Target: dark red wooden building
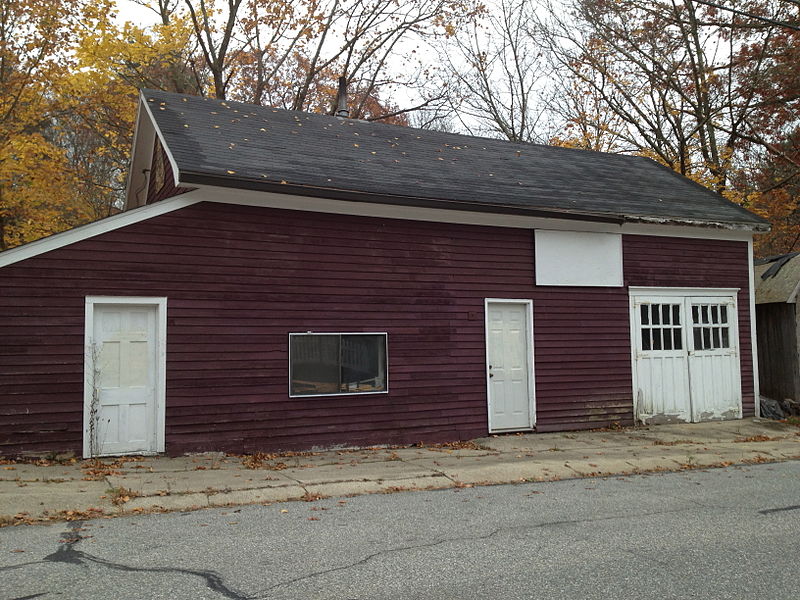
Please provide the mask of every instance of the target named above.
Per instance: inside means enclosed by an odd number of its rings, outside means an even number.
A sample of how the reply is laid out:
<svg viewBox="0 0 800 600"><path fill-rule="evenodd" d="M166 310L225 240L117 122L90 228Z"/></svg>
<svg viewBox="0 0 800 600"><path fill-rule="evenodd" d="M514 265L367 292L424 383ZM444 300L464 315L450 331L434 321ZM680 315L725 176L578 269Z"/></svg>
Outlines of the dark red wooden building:
<svg viewBox="0 0 800 600"><path fill-rule="evenodd" d="M765 221L648 159L478 138L147 91L142 96L124 213L0 254L0 454L71 450L84 455L221 450L233 452L454 440L507 431L553 431L634 423L738 418L758 412L753 342L752 234L767 228Z"/></svg>

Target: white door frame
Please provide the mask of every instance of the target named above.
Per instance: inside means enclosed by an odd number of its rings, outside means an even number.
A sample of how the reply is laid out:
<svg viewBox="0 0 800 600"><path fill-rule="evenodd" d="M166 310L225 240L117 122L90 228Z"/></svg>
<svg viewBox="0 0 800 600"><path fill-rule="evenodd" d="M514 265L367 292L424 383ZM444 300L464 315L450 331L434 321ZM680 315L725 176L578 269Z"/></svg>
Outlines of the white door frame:
<svg viewBox="0 0 800 600"><path fill-rule="evenodd" d="M629 310L630 332L633 413L634 421L638 421L638 399L637 394L638 388L636 363L637 359L637 331L635 305L635 297L642 296L679 297L684 299L688 297L733 297L734 305L733 311L735 318L732 322L735 334L734 338L737 360L742 361L739 352L739 332L738 293L741 288L660 287L629 286ZM742 413L741 396L740 392L740 416ZM739 376L741 379L741 367L739 367ZM689 341L687 336L687 349ZM686 321L690 318L687 314Z"/></svg>
<svg viewBox="0 0 800 600"><path fill-rule="evenodd" d="M83 455L84 459L92 457L90 434L91 406L93 399L95 359L93 349L95 340L94 323L94 305L123 305L150 306L156 308L156 337L157 341L156 354L155 394L156 410L154 441L155 453L165 452L166 357L167 307L167 297L105 296L86 296L85 301L84 378Z"/></svg>
<svg viewBox="0 0 800 600"><path fill-rule="evenodd" d="M502 432L531 430L535 427L536 419L534 365L533 312L533 301L529 299L515 299L485 298L484 313L485 367L485 381L487 397L488 429L490 433L494 432L492 421L491 396L489 370L489 304L518 304L525 305L528 332L527 341L527 366L529 405L529 423L527 427L519 430L513 430L503 429Z"/></svg>

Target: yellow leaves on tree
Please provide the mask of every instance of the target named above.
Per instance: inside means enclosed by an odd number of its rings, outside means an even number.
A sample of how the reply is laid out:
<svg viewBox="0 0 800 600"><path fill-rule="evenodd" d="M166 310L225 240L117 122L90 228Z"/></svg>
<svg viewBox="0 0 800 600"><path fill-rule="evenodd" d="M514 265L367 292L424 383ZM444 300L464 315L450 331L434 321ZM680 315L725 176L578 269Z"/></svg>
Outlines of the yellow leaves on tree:
<svg viewBox="0 0 800 600"><path fill-rule="evenodd" d="M64 75L69 65L68 42L77 23L76 16L81 4L64 0L43 3L33 0L0 0L0 250L65 228L74 216L72 208L61 205L69 193L64 185L63 156L50 141L53 115L63 108L52 92L52 84Z"/></svg>
<svg viewBox="0 0 800 600"><path fill-rule="evenodd" d="M2 178L0 189L0 220L4 225L4 243L6 247L16 246L75 226L87 221L89 217L85 205L71 192L75 181L69 174L63 152L55 147L38 133L14 135L0 150L0 171Z"/></svg>

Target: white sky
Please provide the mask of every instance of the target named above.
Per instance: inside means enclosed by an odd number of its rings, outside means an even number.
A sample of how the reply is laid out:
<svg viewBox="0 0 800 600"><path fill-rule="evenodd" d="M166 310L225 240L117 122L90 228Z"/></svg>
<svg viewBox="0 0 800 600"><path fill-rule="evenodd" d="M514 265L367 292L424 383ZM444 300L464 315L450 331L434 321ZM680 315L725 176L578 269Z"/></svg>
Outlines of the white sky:
<svg viewBox="0 0 800 600"><path fill-rule="evenodd" d="M155 12L144 7L131 0L116 0L117 6L117 20L121 23L126 21L130 21L142 26L148 26L157 23L159 19Z"/></svg>

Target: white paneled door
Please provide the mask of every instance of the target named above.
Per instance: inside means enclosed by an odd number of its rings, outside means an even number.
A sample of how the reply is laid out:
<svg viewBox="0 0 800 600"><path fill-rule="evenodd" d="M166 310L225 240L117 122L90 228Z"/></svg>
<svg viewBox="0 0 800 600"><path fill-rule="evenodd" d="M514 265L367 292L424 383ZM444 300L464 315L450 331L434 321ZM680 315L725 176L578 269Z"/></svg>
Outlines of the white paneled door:
<svg viewBox="0 0 800 600"><path fill-rule="evenodd" d="M674 292L663 295L632 294L632 318L634 353L634 384L636 416L642 422L701 421L741 417L741 388L735 296L698 291L693 293Z"/></svg>
<svg viewBox="0 0 800 600"><path fill-rule="evenodd" d="M508 301L487 301L486 308L487 360L487 379L490 431L515 431L531 429L533 425L532 335L531 312L531 303Z"/></svg>
<svg viewBox="0 0 800 600"><path fill-rule="evenodd" d="M86 400L88 452L85 445L85 454L94 456L151 453L159 451L159 392L160 378L158 306L116 303L112 304L97 303L92 305L91 334L88 338L87 359L87 389Z"/></svg>

